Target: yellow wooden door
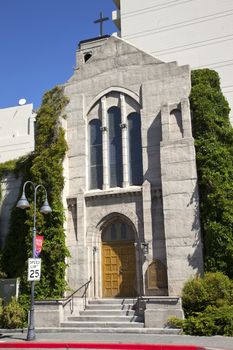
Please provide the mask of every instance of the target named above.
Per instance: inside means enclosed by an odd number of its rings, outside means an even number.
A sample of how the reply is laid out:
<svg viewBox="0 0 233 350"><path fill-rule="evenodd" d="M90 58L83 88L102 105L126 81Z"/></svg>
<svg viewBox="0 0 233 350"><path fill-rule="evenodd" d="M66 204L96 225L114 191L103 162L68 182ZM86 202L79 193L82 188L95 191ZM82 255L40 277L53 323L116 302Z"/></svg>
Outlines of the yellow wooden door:
<svg viewBox="0 0 233 350"><path fill-rule="evenodd" d="M122 242L118 243L103 243L102 246L103 286L103 297L130 297L136 295L136 267L135 248L133 242Z"/></svg>

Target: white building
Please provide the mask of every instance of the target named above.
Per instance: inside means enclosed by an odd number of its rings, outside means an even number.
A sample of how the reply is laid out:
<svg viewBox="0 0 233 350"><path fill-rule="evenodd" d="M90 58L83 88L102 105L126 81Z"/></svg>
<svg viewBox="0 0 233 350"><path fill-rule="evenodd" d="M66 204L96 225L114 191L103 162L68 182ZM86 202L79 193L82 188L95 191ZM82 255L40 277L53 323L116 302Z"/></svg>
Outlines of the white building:
<svg viewBox="0 0 233 350"><path fill-rule="evenodd" d="M233 4L231 0L145 0L115 0L114 2L119 11L114 11L112 17L119 29L119 36L133 44L139 48L166 62L176 61L180 64L190 64L192 69L203 68L208 68L216 70L220 74L222 90L229 103L232 110L230 114L231 119L233 122Z"/></svg>
<svg viewBox="0 0 233 350"><path fill-rule="evenodd" d="M36 115L33 111L33 104L27 104L22 106L17 106L1 109L0 110L0 150L1 148L0 157L0 163L10 160L15 159L31 152L34 150L34 124Z"/></svg>
<svg viewBox="0 0 233 350"><path fill-rule="evenodd" d="M34 113L32 104L28 104L24 105L18 106L0 109L0 163L3 163L7 161L12 160L30 153L34 150L34 126L36 114ZM0 179L1 193L2 196L0 204L0 246L3 247L9 228L9 220L12 208L18 195L21 182L21 178L11 173L7 173Z"/></svg>

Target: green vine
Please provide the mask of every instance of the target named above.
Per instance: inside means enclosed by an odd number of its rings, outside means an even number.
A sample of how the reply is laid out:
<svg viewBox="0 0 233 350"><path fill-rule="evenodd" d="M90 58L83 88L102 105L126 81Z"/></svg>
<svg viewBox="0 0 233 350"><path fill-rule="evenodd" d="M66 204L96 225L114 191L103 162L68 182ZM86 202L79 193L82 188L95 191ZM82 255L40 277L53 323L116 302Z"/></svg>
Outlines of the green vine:
<svg viewBox="0 0 233 350"><path fill-rule="evenodd" d="M2 178L3 180L3 177L10 173L14 173L15 175L19 175L28 159L28 156L24 156L22 157L17 158L19 159L10 160L3 163L0 163L0 182ZM2 194L1 181L0 184L0 202L2 199Z"/></svg>
<svg viewBox="0 0 233 350"><path fill-rule="evenodd" d="M192 72L192 87L190 99L191 107L193 114L193 119L192 123L195 142L198 177L200 200L201 226L204 239L205 255L205 267L207 271L221 271L233 279L233 131L229 119L229 106L222 93L220 87L220 82L218 74L214 71L207 69L197 70Z"/></svg>
<svg viewBox="0 0 233 350"><path fill-rule="evenodd" d="M35 293L36 297L41 299L48 298L58 298L62 296L66 287L65 278L65 272L66 266L65 259L69 254L65 244L65 233L63 228L64 220L64 216L62 200L62 192L64 184L63 171L63 160L67 150L67 146L64 135L64 131L60 123L64 108L68 102L67 98L63 95L63 91L60 87L56 87L44 95L42 104L37 114L36 125L35 150L28 159L21 172L23 175L23 183L28 180L36 184L43 184L47 190L49 203L52 208L52 213L44 216L39 212L39 207L43 204L44 196L44 192L39 190L37 194L38 199L37 222L37 233L44 236L44 243L41 255L42 261L42 272L40 282L36 284ZM27 260L32 254L33 200L33 192L29 185L26 189L27 197L32 206L26 211L13 207L10 222L10 228L2 254L2 270L6 272L8 277L21 277L21 290L23 294L28 294L30 290L30 285L27 281Z"/></svg>

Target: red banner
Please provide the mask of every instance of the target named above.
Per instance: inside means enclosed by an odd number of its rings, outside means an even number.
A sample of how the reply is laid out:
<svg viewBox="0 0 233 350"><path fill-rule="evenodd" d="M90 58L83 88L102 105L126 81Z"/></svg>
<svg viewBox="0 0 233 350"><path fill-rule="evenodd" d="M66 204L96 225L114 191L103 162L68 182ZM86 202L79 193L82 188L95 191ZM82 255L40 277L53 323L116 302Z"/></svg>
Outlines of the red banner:
<svg viewBox="0 0 233 350"><path fill-rule="evenodd" d="M35 250L35 257L38 258L42 250L42 248L44 237L42 236L36 235Z"/></svg>

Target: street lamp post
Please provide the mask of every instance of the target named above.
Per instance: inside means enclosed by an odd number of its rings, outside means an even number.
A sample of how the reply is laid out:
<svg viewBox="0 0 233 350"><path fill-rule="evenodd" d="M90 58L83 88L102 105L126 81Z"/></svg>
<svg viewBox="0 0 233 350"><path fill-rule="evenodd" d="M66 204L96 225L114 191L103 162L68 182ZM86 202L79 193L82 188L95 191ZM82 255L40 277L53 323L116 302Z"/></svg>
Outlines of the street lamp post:
<svg viewBox="0 0 233 350"><path fill-rule="evenodd" d="M36 207L37 191L40 187L44 190L45 194L45 199L44 203L40 209L40 213L46 214L50 213L52 210L48 203L47 196L47 192L44 186L40 184L39 185L35 185L32 181L26 181L23 186L22 196L21 197L17 203L16 207L20 208L21 209L25 209L30 207L30 205L25 195L25 189L28 184L29 184L33 187L34 193L34 204L33 221L32 242L32 257L35 258L35 249L36 229ZM35 338L34 314L34 293L35 281L31 281L31 303L30 310L29 323L27 336L27 340L34 340Z"/></svg>

